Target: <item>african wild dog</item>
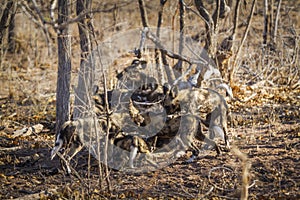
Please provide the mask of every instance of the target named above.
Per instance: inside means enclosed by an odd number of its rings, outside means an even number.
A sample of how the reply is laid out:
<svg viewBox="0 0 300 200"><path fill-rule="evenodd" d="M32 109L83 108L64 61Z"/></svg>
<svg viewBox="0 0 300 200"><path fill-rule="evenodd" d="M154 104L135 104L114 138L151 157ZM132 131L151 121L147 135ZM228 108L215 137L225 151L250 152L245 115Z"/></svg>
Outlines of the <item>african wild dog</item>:
<svg viewBox="0 0 300 200"><path fill-rule="evenodd" d="M199 125L200 129L195 136L196 138L201 140L202 134L201 124L203 124L207 127L209 127L209 140L205 139L208 143L214 144L209 141L214 139L214 135L217 131L220 135L224 135L224 139L226 147L228 148L230 147L228 139L227 121L227 117L228 107L226 101L223 96L214 90L206 88L194 88L192 89L182 90L178 92L177 97L172 102L176 104L181 103L181 105L188 107L183 109L191 114L197 118L199 118ZM219 146L215 145L217 152L220 153ZM203 114L207 115L204 120Z"/></svg>

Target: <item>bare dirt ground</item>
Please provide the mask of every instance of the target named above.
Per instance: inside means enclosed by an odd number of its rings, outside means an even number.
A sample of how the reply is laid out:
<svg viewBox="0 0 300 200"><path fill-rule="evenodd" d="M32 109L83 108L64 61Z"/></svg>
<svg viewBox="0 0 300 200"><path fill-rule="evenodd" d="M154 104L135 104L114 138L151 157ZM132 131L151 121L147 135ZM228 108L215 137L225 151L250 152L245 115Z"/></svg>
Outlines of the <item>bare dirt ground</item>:
<svg viewBox="0 0 300 200"><path fill-rule="evenodd" d="M27 199L40 198L54 199L61 198L157 198L194 199L198 198L211 199L239 199L240 193L243 163L233 152L225 153L217 157L215 152L211 151L206 155L202 155L192 163L185 163L186 157L180 158L174 163L162 169L152 172L141 174L129 174L116 171L111 171L112 196L99 188L98 180L99 176L97 161L92 158L91 165L88 164L88 154L86 150L77 155L72 164L83 180L79 180L75 175L68 176L61 170L58 159L50 160L49 156L54 139L54 109L55 102L52 97L46 97L38 102L28 94L28 98L19 94L19 98L7 96L2 96L0 100L2 121L0 135L0 176L1 188L0 199L15 198L23 198ZM247 155L251 165L249 178L249 199L299 199L300 155L300 117L300 90L279 89L271 93L262 93L246 103L234 102L230 104L231 111L229 127L231 144ZM42 132L23 137L14 137L15 131L39 123L44 125ZM35 75L24 84L32 85L44 69ZM26 80L27 75L21 70L14 73ZM52 73L48 72L44 72L44 76L49 77Z"/></svg>
<svg viewBox="0 0 300 200"><path fill-rule="evenodd" d="M72 163L80 178L74 175L68 176L61 169L58 159L50 160L50 152L54 142L55 134L55 111L56 63L48 63L45 44L40 52L35 52L34 60L25 54L7 55L5 65L1 67L0 76L0 199L100 199L104 198L113 199L239 199L241 194L242 179L244 163L233 151L225 153L217 157L215 151L208 151L191 163L184 162L188 156L184 156L168 166L153 172L139 174L135 173L130 174L111 170L110 175L112 190L111 194L106 191L106 183L99 183L99 173L98 162L84 150L75 157ZM248 157L248 163L252 165L249 171L249 199L300 199L300 87L293 88L277 84L275 88L265 84L261 87L258 82L233 91L242 99L255 94L247 103L229 102L231 114L229 118L229 137L232 146L238 149ZM115 18L127 20L116 24L113 31L111 27L111 21L112 15L108 13L110 18L102 17L99 23L110 33L118 28L122 30L132 26L139 27L134 20L128 21L121 13L139 18L138 12L134 14L134 7L125 7L117 11L121 14ZM262 9L258 9L254 25L249 34L249 40L256 44L260 42L255 40L258 29L262 30ZM15 131L41 123L43 127L41 132L28 135L15 136ZM292 9L292 1L284 1L283 8ZM78 63L73 63L73 75L76 75ZM236 80L245 80L243 74L237 74ZM150 21L156 19L154 14L149 14ZM151 5L148 10L155 11L155 6ZM296 16L291 16L294 20L299 15L296 9ZM259 63L260 58L250 58ZM79 53L75 51L75 57L79 58ZM74 41L74 46L78 45L78 41ZM295 5L299 7L299 0ZM253 47L248 47L250 52Z"/></svg>

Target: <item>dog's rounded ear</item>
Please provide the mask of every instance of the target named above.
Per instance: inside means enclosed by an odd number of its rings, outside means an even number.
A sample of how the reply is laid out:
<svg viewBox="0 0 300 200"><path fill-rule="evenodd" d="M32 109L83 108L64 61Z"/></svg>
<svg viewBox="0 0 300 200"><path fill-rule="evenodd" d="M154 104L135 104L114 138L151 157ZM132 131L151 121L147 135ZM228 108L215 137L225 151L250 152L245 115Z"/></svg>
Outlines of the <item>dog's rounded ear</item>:
<svg viewBox="0 0 300 200"><path fill-rule="evenodd" d="M136 66L140 64L140 60L138 59L134 59L131 64L132 66Z"/></svg>
<svg viewBox="0 0 300 200"><path fill-rule="evenodd" d="M176 85L172 87L170 92L170 96L174 99L178 96L179 91L177 86Z"/></svg>
<svg viewBox="0 0 300 200"><path fill-rule="evenodd" d="M148 87L149 85L151 90L156 90L157 89L159 85L158 84L158 80L157 82L156 78L152 77L148 77L147 83L148 81Z"/></svg>
<svg viewBox="0 0 300 200"><path fill-rule="evenodd" d="M99 86L98 85L94 85L92 89L92 91L93 95L97 94L99 91Z"/></svg>
<svg viewBox="0 0 300 200"><path fill-rule="evenodd" d="M119 73L118 73L116 77L117 77L118 81L119 80L123 77L123 74L124 76L123 71Z"/></svg>
<svg viewBox="0 0 300 200"><path fill-rule="evenodd" d="M167 95L169 92L171 87L170 84L166 83L163 85L163 91L164 95Z"/></svg>
<svg viewBox="0 0 300 200"><path fill-rule="evenodd" d="M141 62L140 60L140 65L142 69L145 69L147 66L147 61L142 60Z"/></svg>

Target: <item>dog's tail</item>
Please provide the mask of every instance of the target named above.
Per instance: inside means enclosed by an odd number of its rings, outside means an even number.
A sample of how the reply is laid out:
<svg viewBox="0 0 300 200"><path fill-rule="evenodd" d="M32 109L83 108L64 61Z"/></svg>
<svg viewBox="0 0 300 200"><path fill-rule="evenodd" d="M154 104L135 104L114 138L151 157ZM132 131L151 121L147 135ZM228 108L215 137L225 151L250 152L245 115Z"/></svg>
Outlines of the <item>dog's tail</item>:
<svg viewBox="0 0 300 200"><path fill-rule="evenodd" d="M59 150L62 148L63 144L63 140L58 137L57 138L57 139L55 143L55 146L53 148L51 152L51 160L55 157Z"/></svg>

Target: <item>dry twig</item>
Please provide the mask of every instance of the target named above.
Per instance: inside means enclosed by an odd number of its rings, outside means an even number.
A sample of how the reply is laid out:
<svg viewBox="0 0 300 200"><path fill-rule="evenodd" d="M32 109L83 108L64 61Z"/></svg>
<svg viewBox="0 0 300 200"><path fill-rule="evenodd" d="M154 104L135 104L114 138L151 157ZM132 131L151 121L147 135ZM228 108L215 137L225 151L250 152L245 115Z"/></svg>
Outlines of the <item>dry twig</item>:
<svg viewBox="0 0 300 200"><path fill-rule="evenodd" d="M247 200L249 195L248 189L250 188L249 185L249 171L251 167L251 163L248 160L247 156L238 149L239 148L234 147L233 146L232 151L242 162L242 181L241 196L240 200Z"/></svg>

